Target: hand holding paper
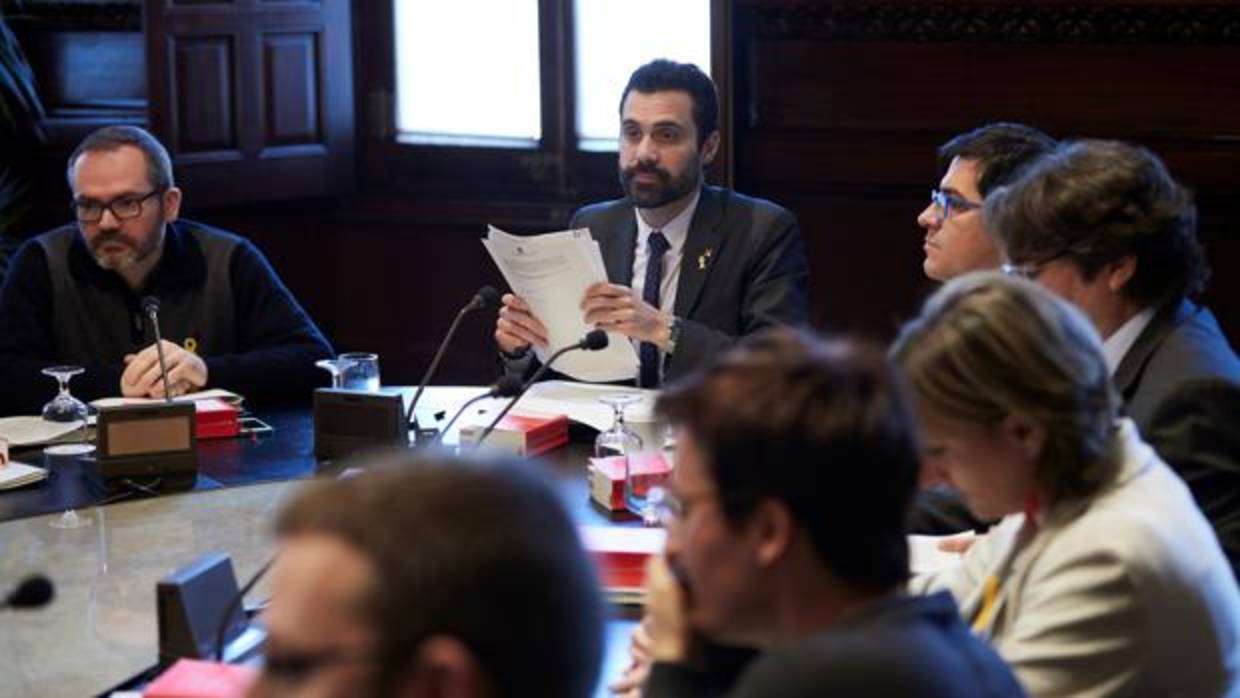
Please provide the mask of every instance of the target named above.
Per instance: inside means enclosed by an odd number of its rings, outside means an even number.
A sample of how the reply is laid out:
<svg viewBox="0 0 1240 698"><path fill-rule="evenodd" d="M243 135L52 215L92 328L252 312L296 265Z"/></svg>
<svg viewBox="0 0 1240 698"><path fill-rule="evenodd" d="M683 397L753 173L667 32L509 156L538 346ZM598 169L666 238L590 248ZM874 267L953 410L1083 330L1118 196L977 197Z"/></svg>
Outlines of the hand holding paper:
<svg viewBox="0 0 1240 698"><path fill-rule="evenodd" d="M594 327L584 317L581 304L591 286L608 280L598 245L585 229L572 230L527 237L514 236L491 226L483 243L513 291L512 300L507 298L496 331L497 343L509 352L531 343L539 359L545 361L551 351L575 343ZM601 351L567 353L556 365L557 370L579 380L600 382L631 379L636 375L638 363L636 351L619 333L609 331L609 346Z"/></svg>

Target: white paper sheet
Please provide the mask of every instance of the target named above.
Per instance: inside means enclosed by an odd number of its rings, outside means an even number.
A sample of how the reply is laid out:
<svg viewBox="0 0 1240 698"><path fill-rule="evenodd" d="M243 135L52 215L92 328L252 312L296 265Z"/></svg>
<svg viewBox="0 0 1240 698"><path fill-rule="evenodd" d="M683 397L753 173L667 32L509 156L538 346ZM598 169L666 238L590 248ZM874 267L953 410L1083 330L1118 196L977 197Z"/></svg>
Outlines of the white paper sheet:
<svg viewBox="0 0 1240 698"><path fill-rule="evenodd" d="M621 386L578 383L566 381L545 381L533 385L514 407L513 413L541 416L565 414L572 420L586 424L601 431L610 428L614 420L613 408L599 400L601 396L620 394L632 394L640 396L640 400L626 406L624 413L626 421L636 429L641 425L658 423L653 413L657 390L634 388Z"/></svg>
<svg viewBox="0 0 1240 698"><path fill-rule="evenodd" d="M76 431L82 426L80 422L67 423L46 421L39 416L17 416L15 417L0 418L0 435L7 439L11 446L18 447L39 445L53 443L64 438Z"/></svg>
<svg viewBox="0 0 1240 698"><path fill-rule="evenodd" d="M173 402L182 401L196 401L217 398L231 404L240 404L243 400L242 396L227 390L216 388L190 393L173 398ZM108 397L95 400L89 404L97 408L133 405L157 404L165 401L161 398Z"/></svg>
<svg viewBox="0 0 1240 698"><path fill-rule="evenodd" d="M908 535L910 558L910 571L914 574L919 574L936 572L953 567L961 563L961 554L940 549L938 544L943 540L961 537L968 537L976 535L970 532L946 536Z"/></svg>
<svg viewBox="0 0 1240 698"><path fill-rule="evenodd" d="M550 351L539 349L535 354L544 362L551 351L574 344L592 329L585 321L579 305L587 287L599 281L608 281L599 247L585 228L525 237L511 235L490 225L483 243L513 292L526 300L535 316L547 327ZM636 375L639 361L631 341L622 335L611 332L607 348L597 351L575 351L566 353L557 360L554 369L578 380L599 382L631 379Z"/></svg>
<svg viewBox="0 0 1240 698"><path fill-rule="evenodd" d="M15 461L11 461L0 468L0 490L13 489L46 479L47 473L46 469Z"/></svg>

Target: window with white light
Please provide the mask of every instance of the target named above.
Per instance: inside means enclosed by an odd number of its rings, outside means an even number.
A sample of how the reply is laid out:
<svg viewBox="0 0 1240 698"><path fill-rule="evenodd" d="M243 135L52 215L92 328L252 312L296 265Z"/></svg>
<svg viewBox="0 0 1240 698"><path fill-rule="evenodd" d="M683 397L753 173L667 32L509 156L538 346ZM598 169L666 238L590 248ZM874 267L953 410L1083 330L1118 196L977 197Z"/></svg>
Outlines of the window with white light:
<svg viewBox="0 0 1240 698"><path fill-rule="evenodd" d="M579 148L586 150L615 150L618 146L619 117L618 112L620 95L634 69L656 58L666 58L680 62L694 63L709 75L711 67L711 0L574 0L576 91L577 106L576 127Z"/></svg>
<svg viewBox="0 0 1240 698"><path fill-rule="evenodd" d="M393 0L396 77L396 128L399 141L428 144L538 147L542 136L540 67L539 0Z"/></svg>

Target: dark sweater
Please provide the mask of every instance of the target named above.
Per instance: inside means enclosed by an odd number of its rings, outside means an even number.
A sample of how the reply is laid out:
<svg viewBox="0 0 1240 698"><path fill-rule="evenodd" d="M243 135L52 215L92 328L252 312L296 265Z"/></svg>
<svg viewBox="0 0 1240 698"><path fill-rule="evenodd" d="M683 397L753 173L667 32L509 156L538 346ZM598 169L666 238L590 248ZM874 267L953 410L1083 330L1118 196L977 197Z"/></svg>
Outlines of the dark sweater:
<svg viewBox="0 0 1240 698"><path fill-rule="evenodd" d="M0 296L0 415L36 414L55 393L55 381L41 374L43 367L68 363L87 369L70 383L73 394L86 401L119 394L124 356L150 346L154 335L139 307L142 296L151 295L161 300L160 323L164 339L195 348L208 367L208 385L242 393L251 403L308 398L314 386L323 384L326 376L313 363L332 354L330 345L255 247L240 237L192 222L178 221L168 226L161 258L141 291L133 292L119 275L96 264L73 223L25 242L16 255Z"/></svg>
<svg viewBox="0 0 1240 698"><path fill-rule="evenodd" d="M985 698L1016 697L1025 695L1008 667L989 646L972 635L963 623L953 599L945 591L931 596L903 596L889 598L804 641L767 651L750 665L727 695L737 697L857 697ZM705 677L687 666L655 663L645 695L649 698L662 698L709 695Z"/></svg>

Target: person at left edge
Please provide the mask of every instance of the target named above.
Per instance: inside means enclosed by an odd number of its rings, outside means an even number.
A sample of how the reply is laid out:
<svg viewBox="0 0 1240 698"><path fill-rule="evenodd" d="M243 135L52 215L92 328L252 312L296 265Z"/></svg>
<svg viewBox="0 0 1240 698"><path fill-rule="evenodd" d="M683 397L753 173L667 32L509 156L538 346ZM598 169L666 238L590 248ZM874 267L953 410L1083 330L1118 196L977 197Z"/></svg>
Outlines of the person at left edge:
<svg viewBox="0 0 1240 698"><path fill-rule="evenodd" d="M40 369L57 364L80 365L87 370L70 384L74 395L87 401L106 396L163 397L165 392L150 326L140 300L149 295L161 300L160 320L171 393L176 395L216 386L245 395L251 403L303 397L321 380L314 361L333 355L330 345L257 249L241 237L178 218L183 193L175 186L168 152L150 133L133 126L110 126L89 134L69 157L67 173L77 221L35 237L20 248L0 294L0 414L37 413L57 387Z"/></svg>

